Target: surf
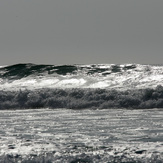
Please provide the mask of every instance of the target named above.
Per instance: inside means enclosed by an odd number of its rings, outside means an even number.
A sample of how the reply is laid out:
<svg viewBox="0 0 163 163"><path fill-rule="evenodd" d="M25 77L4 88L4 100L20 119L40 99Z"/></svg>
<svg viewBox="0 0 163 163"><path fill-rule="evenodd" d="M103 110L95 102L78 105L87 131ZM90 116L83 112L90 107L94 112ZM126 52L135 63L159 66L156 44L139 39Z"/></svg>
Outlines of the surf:
<svg viewBox="0 0 163 163"><path fill-rule="evenodd" d="M163 65L151 65L129 64L103 64L81 65L39 65L28 63L30 64L18 64L9 66L5 66L0 68L0 80L1 90L14 89L12 90L21 89L28 89L51 88L60 88L64 89L69 88L90 88L113 89L120 90L135 89L154 88L158 85L162 85L163 79Z"/></svg>

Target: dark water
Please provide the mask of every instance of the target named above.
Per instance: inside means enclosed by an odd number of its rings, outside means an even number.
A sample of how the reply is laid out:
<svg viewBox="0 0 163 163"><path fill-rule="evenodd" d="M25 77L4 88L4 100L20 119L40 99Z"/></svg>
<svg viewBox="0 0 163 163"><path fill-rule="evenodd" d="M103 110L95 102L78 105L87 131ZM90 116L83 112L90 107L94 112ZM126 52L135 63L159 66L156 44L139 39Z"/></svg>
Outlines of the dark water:
<svg viewBox="0 0 163 163"><path fill-rule="evenodd" d="M157 109L147 110L149 109L141 110L111 109L95 110L88 109L84 110L56 109L57 110L44 109L40 109L38 110L27 110L5 111L0 112L0 155L1 162L12 162L10 161L19 162L17 161L26 162L61 162L69 163L78 162L131 162L144 162L148 163L163 162L163 120L162 116L163 114L162 110Z"/></svg>

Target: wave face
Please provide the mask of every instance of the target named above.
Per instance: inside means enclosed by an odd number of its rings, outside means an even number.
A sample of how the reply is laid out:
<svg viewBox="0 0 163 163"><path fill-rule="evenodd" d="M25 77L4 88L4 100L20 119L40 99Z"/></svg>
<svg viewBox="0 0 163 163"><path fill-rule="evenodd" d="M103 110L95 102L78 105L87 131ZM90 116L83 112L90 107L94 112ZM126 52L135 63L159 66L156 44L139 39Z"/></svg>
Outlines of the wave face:
<svg viewBox="0 0 163 163"><path fill-rule="evenodd" d="M14 65L0 67L0 109L11 108L39 108L43 107L56 108L71 108L75 109L86 108L156 108L154 107L163 108L163 65L151 65L129 64L123 64L119 65L113 64L80 65L62 65L58 66L52 65L19 64L18 64Z"/></svg>

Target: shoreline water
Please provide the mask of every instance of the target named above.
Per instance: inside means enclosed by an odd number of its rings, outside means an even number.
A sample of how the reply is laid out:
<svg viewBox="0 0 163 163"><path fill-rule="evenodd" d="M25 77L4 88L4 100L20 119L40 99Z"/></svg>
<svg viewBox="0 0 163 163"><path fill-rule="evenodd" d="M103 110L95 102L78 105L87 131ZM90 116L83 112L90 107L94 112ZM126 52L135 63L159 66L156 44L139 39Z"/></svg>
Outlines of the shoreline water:
<svg viewBox="0 0 163 163"><path fill-rule="evenodd" d="M162 109L152 110L151 109L139 110L112 109L94 110L89 109L83 110L57 109L47 109L42 109L30 110L0 111L0 119L1 123L0 130L0 138L1 142L0 147L1 154L0 159L9 161L13 160L25 162L25 160L32 161L40 161L44 160L54 162L71 162L76 160L76 162L82 160L86 162L104 162L109 161L113 162L115 161L124 162L122 161L131 162L161 162L163 158L163 128Z"/></svg>
<svg viewBox="0 0 163 163"><path fill-rule="evenodd" d="M101 109L112 108L141 109L163 108L163 86L159 85L154 89L149 88L145 89L133 90L129 90L121 91L113 89L111 90L103 89L97 88L99 89L82 89L78 88L70 89L52 89L46 88L30 90L8 91L0 91L0 110L11 109L24 109L33 108L31 109L48 108L54 109L58 108L77 109Z"/></svg>

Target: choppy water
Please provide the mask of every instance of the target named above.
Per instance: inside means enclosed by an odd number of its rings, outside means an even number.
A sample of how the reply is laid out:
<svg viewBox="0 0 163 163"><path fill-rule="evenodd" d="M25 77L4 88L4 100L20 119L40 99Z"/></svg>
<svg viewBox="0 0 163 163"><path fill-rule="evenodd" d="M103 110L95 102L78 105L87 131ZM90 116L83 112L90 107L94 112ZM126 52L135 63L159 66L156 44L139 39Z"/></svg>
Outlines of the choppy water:
<svg viewBox="0 0 163 163"><path fill-rule="evenodd" d="M16 162L20 161L23 162L27 161L40 162L58 162L62 163L87 162L142 162L150 163L163 162L163 111L159 109L134 110L118 109L113 109L93 110L89 109L81 110L59 109L54 110L48 109L25 110L5 111L0 111L0 156L1 162L9 162L13 161Z"/></svg>
<svg viewBox="0 0 163 163"><path fill-rule="evenodd" d="M154 88L158 85L162 85L163 77L163 65L151 65L129 64L103 64L81 65L46 65L24 64L17 64L15 65L4 66L0 67L0 83L1 85L0 90L23 89L28 89L51 88L91 88L118 89L125 90L127 89Z"/></svg>

